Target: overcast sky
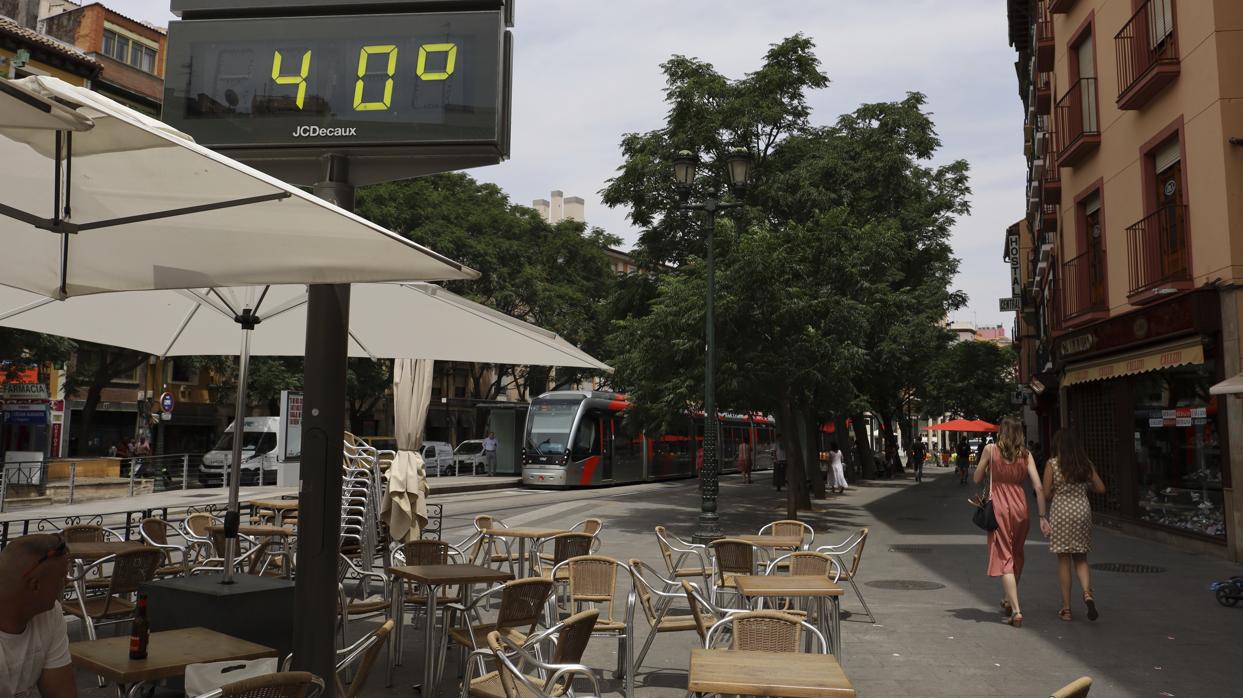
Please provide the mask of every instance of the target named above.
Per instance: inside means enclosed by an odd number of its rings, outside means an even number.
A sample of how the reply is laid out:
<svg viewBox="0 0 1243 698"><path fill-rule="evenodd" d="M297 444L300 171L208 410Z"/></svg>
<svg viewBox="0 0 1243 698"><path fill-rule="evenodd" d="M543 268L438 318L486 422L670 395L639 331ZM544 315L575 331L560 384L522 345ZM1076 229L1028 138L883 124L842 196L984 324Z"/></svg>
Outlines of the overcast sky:
<svg viewBox="0 0 1243 698"><path fill-rule="evenodd" d="M811 95L814 123L829 123L861 103L901 99L909 90L925 93L944 145L939 160L966 159L971 165L972 214L957 223L953 246L963 265L956 285L970 296L969 307L953 317L982 324L1004 324L1009 335L1014 314L998 311L998 298L1009 293L1009 270L1001 259L1005 228L1024 214L1021 104L1017 94L1013 50L1008 46L1005 3L994 0L684 0L522 0L517 4L512 158L506 164L470 171L478 179L497 182L515 202L528 204L555 189L586 199L588 221L633 242L637 236L622 209L605 209L597 194L620 163L620 135L660 127L665 110L659 64L675 52L708 61L726 76L736 78L758 67L767 46L800 31L813 38L831 87ZM105 0L105 4L123 14L161 24L171 21L167 0Z"/></svg>

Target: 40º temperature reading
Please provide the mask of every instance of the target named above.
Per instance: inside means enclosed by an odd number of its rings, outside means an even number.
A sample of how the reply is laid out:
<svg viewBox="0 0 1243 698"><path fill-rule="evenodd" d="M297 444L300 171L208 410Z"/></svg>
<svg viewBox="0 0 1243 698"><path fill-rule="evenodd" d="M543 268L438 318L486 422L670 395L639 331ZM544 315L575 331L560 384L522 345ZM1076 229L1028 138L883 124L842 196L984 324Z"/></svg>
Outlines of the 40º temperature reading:
<svg viewBox="0 0 1243 698"><path fill-rule="evenodd" d="M394 81L397 76L399 48L392 44L362 46L359 50L357 73L352 108L356 111L369 111L389 109L392 105ZM454 74L458 49L457 45L451 42L419 45L417 64L414 75L419 81L444 81ZM273 51L271 75L275 84L296 86L294 103L299 110L304 109L307 86L313 60L313 50L309 49L301 53L296 64L300 66L296 74L291 75L283 73L282 64L284 59L280 50ZM375 94L379 88L373 87L370 92L379 99L366 100L369 78L372 85L381 80L382 90L380 96ZM441 54L443 58L439 68L429 68Z"/></svg>

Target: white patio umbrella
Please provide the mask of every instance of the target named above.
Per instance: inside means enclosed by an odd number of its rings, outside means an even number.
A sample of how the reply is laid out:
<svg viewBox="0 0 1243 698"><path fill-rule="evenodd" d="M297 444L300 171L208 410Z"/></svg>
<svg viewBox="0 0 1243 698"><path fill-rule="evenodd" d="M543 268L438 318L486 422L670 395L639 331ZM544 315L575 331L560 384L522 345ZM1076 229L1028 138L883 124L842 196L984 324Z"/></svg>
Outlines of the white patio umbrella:
<svg viewBox="0 0 1243 698"><path fill-rule="evenodd" d="M189 136L96 93L53 78L36 76L6 83L0 91L0 236L5 252L0 258L0 284L57 299L107 292L285 284L323 284L407 280L475 279L474 271L286 183L195 144ZM231 481L227 559L236 541L237 479ZM239 375L239 424L246 380L249 332L244 332ZM253 311L239 305L234 319L245 328L253 322ZM241 439L235 439L233 467L238 468ZM225 582L231 579L231 565L226 565Z"/></svg>
<svg viewBox="0 0 1243 698"><path fill-rule="evenodd" d="M50 77L36 76L6 83L0 93L0 236L5 252L0 258L0 283L56 298L110 291L233 286L475 278L477 273L383 228L286 183L194 143L191 137L96 93Z"/></svg>

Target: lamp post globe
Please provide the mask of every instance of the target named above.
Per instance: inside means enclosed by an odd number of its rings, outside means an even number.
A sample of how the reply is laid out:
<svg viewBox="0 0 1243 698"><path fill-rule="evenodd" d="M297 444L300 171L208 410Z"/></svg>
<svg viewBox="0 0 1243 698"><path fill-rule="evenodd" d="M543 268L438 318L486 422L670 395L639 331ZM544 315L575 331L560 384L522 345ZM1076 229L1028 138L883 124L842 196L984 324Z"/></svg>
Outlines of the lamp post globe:
<svg viewBox="0 0 1243 698"><path fill-rule="evenodd" d="M728 174L731 187L737 196L741 196L749 185L752 173L753 158L748 150L741 148L734 148L727 157Z"/></svg>
<svg viewBox="0 0 1243 698"><path fill-rule="evenodd" d="M677 152L674 161L674 169L675 181L680 197L684 202L688 199L696 174L698 158L695 153L689 150L684 149Z"/></svg>

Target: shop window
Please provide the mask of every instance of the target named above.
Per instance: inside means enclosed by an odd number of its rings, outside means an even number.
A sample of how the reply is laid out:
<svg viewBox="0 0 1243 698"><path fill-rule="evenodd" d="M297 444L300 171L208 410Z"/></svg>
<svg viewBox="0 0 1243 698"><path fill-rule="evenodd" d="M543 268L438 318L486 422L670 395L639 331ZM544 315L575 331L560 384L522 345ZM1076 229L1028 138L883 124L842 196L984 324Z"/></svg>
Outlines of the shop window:
<svg viewBox="0 0 1243 698"><path fill-rule="evenodd" d="M1216 425L1217 401L1208 394L1212 373L1210 364L1177 368L1136 376L1134 380L1135 402L1134 444L1139 518L1150 523L1224 539L1225 531L1221 441Z"/></svg>

